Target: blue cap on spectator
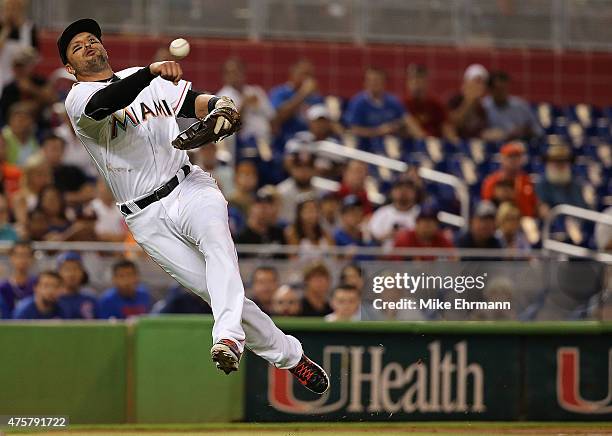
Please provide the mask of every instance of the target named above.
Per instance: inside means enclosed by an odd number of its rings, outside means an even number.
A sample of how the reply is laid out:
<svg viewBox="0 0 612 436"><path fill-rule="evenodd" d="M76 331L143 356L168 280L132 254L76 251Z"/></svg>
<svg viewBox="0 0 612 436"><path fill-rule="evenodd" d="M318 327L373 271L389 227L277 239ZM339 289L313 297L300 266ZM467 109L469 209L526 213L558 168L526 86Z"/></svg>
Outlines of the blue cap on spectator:
<svg viewBox="0 0 612 436"><path fill-rule="evenodd" d="M496 216L497 209L494 203L490 201L486 200L480 202L476 207L474 215L479 218L492 217Z"/></svg>
<svg viewBox="0 0 612 436"><path fill-rule="evenodd" d="M78 252L74 251L69 251L63 253L58 256L57 261L57 268L61 267L66 261L76 261L80 263L82 263L82 258L80 254Z"/></svg>
<svg viewBox="0 0 612 436"><path fill-rule="evenodd" d="M351 208L356 207L362 208L363 207L363 203L359 197L355 195L348 195L343 199L342 204L342 211L345 211Z"/></svg>

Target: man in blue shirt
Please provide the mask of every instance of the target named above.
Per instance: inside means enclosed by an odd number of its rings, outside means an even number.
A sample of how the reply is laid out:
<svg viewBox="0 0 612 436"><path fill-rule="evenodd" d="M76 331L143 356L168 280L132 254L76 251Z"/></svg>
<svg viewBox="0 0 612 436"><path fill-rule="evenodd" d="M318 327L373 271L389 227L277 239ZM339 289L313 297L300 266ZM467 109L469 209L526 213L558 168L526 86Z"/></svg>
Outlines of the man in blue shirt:
<svg viewBox="0 0 612 436"><path fill-rule="evenodd" d="M149 313L151 309L151 299L148 291L145 286L139 283L139 273L135 264L128 260L121 260L113 265L113 281L114 287L105 291L100 298L99 302L100 318L107 318L124 319L133 316Z"/></svg>
<svg viewBox="0 0 612 436"><path fill-rule="evenodd" d="M285 83L274 88L270 91L270 100L277 113L276 120L280 126L280 131L275 140L274 147L278 150L283 150L285 143L289 139L296 133L300 131L308 130L308 123L306 119L305 113L308 108L313 105L323 103L323 99L318 92L318 85L313 76L313 66L311 62L303 58L291 67L289 80Z"/></svg>
<svg viewBox="0 0 612 436"><path fill-rule="evenodd" d="M344 198L341 209L340 220L340 226L334 231L334 241L336 245L340 247L344 246L367 247L375 246L374 242L365 238L362 229L364 222L363 202L357 195L350 195ZM355 260L371 260L372 256L363 255L359 255L352 258Z"/></svg>
<svg viewBox="0 0 612 436"><path fill-rule="evenodd" d="M425 137L424 131L408 114L397 97L385 91L386 81L386 75L383 70L371 67L366 70L365 77L364 90L353 97L350 101L346 111L345 120L352 132L359 140L359 148L368 151L380 151L384 149L384 136L389 135L399 135L405 126L412 137L420 139Z"/></svg>
<svg viewBox="0 0 612 436"><path fill-rule="evenodd" d="M57 303L58 294L61 292L62 279L55 271L44 271L39 276L34 287L34 295L26 298L19 302L13 314L13 319L60 319L65 317Z"/></svg>
<svg viewBox="0 0 612 436"><path fill-rule="evenodd" d="M84 286L88 281L88 277L82 262L81 256L76 252L65 252L58 257L57 264L58 271L63 281L64 293L59 299L58 303L67 319L93 319L98 317L97 302L96 296L92 292L85 289Z"/></svg>
<svg viewBox="0 0 612 436"><path fill-rule="evenodd" d="M36 280L35 276L30 273L33 263L33 252L30 243L26 241L17 241L11 248L9 252L9 260L11 267L11 272L8 278L0 284L0 295L4 302L4 308L1 314L3 318L10 318L13 311L18 301L33 294L34 284Z"/></svg>

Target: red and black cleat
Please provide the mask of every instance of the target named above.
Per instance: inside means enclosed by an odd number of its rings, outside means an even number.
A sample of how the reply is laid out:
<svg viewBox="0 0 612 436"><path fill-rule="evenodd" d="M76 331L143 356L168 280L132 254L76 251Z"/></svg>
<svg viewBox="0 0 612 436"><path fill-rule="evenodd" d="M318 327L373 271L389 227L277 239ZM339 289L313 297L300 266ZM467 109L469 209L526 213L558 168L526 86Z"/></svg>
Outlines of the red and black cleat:
<svg viewBox="0 0 612 436"><path fill-rule="evenodd" d="M329 387L329 378L325 371L318 365L304 355L303 355L299 363L294 367L289 370L298 380L301 384L314 393L321 394L325 393Z"/></svg>
<svg viewBox="0 0 612 436"><path fill-rule="evenodd" d="M233 371L238 371L241 355L241 354L235 342L229 339L222 339L211 347L211 355L213 362L215 362L218 369L224 371L226 375Z"/></svg>

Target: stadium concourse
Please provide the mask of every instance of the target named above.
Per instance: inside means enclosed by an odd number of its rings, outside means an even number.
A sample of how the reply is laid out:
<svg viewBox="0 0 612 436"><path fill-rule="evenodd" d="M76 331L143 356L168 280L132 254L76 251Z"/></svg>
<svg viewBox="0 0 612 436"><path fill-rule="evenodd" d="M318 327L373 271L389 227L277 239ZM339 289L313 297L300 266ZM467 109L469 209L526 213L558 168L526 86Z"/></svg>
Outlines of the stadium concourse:
<svg viewBox="0 0 612 436"><path fill-rule="evenodd" d="M519 75L487 64L465 62L453 80L455 92L439 91L432 79L438 72L406 57L401 66L401 78L393 71L394 92L389 92L389 71L372 60L358 72L363 87L354 86L349 95L329 95L323 91L316 61L294 55L283 79L267 87L250 78L255 62L227 52L220 70L213 72L222 86L213 92L231 97L241 109L244 125L237 137L203 147L191 154L192 161L213 175L228 200L231 230L237 244L251 248L240 252L248 294L269 314L316 316L332 320L357 319L363 280L360 262L378 259L457 260L457 253L397 255L393 249L468 248L519 252L524 260L541 248L543 225L556 205L564 204L612 214L612 162L611 139L612 107L533 101L531 95L513 95L513 82L525 83ZM47 31L42 37L27 19L18 27L3 30L0 48L10 54L10 62L3 64L0 104L0 239L8 249L0 292L1 318L120 318L147 313L211 313L207 305L172 283L162 282L168 288L151 290L147 283L160 283L131 238L111 195L67 121L63 100L75 80L60 67L52 48L55 34ZM552 219L550 230L553 239L600 252L612 250L612 234L604 226L568 219ZM36 290L36 276L44 267L57 271L63 280L59 290ZM453 188L422 176L427 168L460 180L470 196L462 199ZM559 317L590 317L589 294ZM88 247L74 242L114 243L113 250L81 253L63 247ZM171 59L163 43L150 61ZM41 308L36 292L49 292L50 307ZM376 163L374 156L387 158L400 172ZM121 50L120 37L110 35L111 47ZM537 311L532 310L515 316L536 320ZM340 251L333 247L356 247L356 251ZM324 153L321 146L331 146L335 153ZM380 247L384 254L378 254L369 247ZM369 153L355 156L354 149ZM282 268L293 270L290 278Z"/></svg>

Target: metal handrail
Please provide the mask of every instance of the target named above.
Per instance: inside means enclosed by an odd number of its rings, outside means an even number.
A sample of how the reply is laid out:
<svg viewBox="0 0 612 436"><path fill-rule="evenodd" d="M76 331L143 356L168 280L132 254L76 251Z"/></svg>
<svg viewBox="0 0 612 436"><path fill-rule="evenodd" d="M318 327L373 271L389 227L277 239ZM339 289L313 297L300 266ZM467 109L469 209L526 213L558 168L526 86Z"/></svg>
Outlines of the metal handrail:
<svg viewBox="0 0 612 436"><path fill-rule="evenodd" d="M363 256L380 257L385 260L397 257L429 257L452 258L472 257L496 259L519 259L543 257L547 254L540 250L502 249L447 248L432 248L426 247L406 248L365 247L347 246L321 246L320 257L331 256ZM77 241L73 242L47 241L37 241L32 244L34 250L45 252L59 252L66 251L120 253L141 251L137 244L129 244L118 242ZM304 249L297 245L266 244L236 244L237 252L241 254L264 256L279 255L301 255ZM0 243L0 253L7 252L11 245L10 243ZM313 254L310 248L307 254Z"/></svg>
<svg viewBox="0 0 612 436"><path fill-rule="evenodd" d="M565 242L553 240L550 236L551 232L551 226L554 219L561 215L565 215L606 225L612 226L612 216L602 213L566 204L561 204L551 208L548 216L544 222L542 237L543 241L543 249L577 257L587 257L596 260L600 262L612 264L612 254L594 251L589 249Z"/></svg>
<svg viewBox="0 0 612 436"><path fill-rule="evenodd" d="M469 208L470 204L467 184L459 178L453 175L434 170L421 166L418 170L418 175L425 180L450 186L456 191L460 206L460 215L453 214L445 212L438 217L442 222L465 229L469 222ZM319 154L326 154L336 158L359 160L366 163L398 172L404 172L409 169L409 165L402 161L349 147L329 141L318 141L314 143L314 150Z"/></svg>

